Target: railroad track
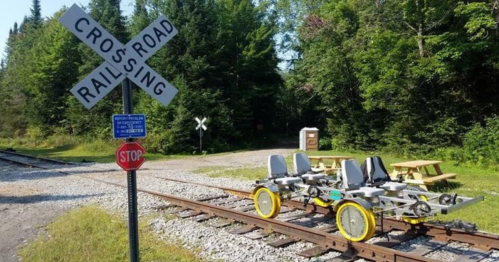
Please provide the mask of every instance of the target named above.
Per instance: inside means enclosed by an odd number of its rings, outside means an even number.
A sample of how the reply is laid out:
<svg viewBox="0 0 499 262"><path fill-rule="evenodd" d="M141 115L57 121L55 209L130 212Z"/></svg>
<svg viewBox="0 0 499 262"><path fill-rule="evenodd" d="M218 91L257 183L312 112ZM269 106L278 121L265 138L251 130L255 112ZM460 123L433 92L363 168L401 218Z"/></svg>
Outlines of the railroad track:
<svg viewBox="0 0 499 262"><path fill-rule="evenodd" d="M331 261L354 261L361 258L373 261L441 261L427 257L429 253L437 252L455 243L468 244L469 248L465 252L461 252L453 261L479 261L489 256L493 250L499 250L499 236L491 234L475 232L471 233L464 230L426 223L416 226L392 219L377 220L377 239L371 243L350 242L335 233L337 229L330 209L310 204L305 209L300 201L283 201L283 209L280 216L275 219L264 219L255 214L251 193L246 191L156 176L152 177L178 183L184 183L220 189L226 192L226 196L192 200L186 199L151 191L146 189L138 189L139 192L150 194L168 201L171 205L164 207L169 213L173 213L185 219L189 218L199 222L206 221L216 217L224 219L212 226L219 227L231 226L235 221L242 224L229 232L236 234L243 234L250 239L264 239L275 233L286 235L284 239L268 242L269 245L277 248L292 244L298 241L305 241L315 244L313 248L301 251L298 255L306 257L314 257L332 251L340 252L342 255ZM419 236L425 236L430 239L406 252L391 249L401 245ZM85 178L120 187L126 187L126 185L81 175L77 175ZM24 166L39 167L29 161L24 160L17 163ZM389 234L389 238L380 236L382 232ZM46 159L35 158L37 162L42 162ZM15 155L19 157L24 157L30 160L30 156ZM2 157L10 153L1 151ZM17 162L10 157L10 163ZM54 170L54 172L69 173Z"/></svg>
<svg viewBox="0 0 499 262"><path fill-rule="evenodd" d="M24 154L18 153L14 151L4 150L0 150L0 160L13 164L33 168L49 168L53 165L72 165L73 163L68 162L64 161L47 158L31 156Z"/></svg>

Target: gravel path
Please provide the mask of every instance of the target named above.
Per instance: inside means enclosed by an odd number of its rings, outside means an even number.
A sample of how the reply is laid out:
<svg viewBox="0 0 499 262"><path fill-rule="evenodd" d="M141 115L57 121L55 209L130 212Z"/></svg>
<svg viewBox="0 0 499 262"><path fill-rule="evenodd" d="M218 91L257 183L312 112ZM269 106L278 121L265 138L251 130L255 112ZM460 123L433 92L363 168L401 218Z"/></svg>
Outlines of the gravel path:
<svg viewBox="0 0 499 262"><path fill-rule="evenodd" d="M127 198L125 189L93 181L76 175L88 176L126 184L126 174L115 164L95 164L87 163L79 167L56 167L60 170L73 174L66 176L48 171L13 167L2 163L0 170L0 233L0 262L18 262L17 251L19 246L34 239L38 234L43 233L43 226L49 223L62 213L79 206L94 203L107 209L127 215ZM138 199L139 219L154 216L150 221L151 228L166 242L181 243L186 248L199 251L199 257L209 261L327 261L340 254L335 252L330 252L323 256L307 259L296 256L296 253L312 246L312 244L300 242L280 249L270 247L262 240L252 240L240 235L229 234L227 229L216 229L208 225L214 221L198 223L188 219L165 219L164 215L158 213L155 208L169 203L139 192ZM250 190L253 181L243 181L226 178L211 178L205 175L195 174L191 171L204 167L231 167L235 168L266 165L268 154L290 155L294 150L286 149L275 149L236 153L207 157L197 157L180 160L146 162L138 173L138 187L190 199L210 197L224 195L221 190L170 182L154 177L163 177L180 179L246 190ZM439 260L450 261L455 255L438 254ZM279 238L283 236L276 235L271 237ZM494 259L486 261L499 261Z"/></svg>

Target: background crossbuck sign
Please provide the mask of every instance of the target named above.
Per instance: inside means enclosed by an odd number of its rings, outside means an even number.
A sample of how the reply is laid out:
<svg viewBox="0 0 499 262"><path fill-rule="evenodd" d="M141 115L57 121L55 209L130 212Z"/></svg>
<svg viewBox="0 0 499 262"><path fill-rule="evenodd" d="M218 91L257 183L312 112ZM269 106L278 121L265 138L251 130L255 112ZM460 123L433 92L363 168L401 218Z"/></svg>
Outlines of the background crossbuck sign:
<svg viewBox="0 0 499 262"><path fill-rule="evenodd" d="M104 58L105 62L97 68L82 81L74 87L71 91L80 102L88 109L92 107L115 87L127 77L150 95L164 105L168 105L178 90L148 66L145 61L179 32L163 14L140 33L125 46L117 40L78 6L75 4L60 18L60 22L76 36Z"/></svg>
<svg viewBox="0 0 499 262"><path fill-rule="evenodd" d="M198 123L197 127L196 125L196 130L199 130L197 129L202 128L204 130L208 129L207 128L204 124L205 120L206 122L206 117L204 117L201 121L197 116L195 119Z"/></svg>

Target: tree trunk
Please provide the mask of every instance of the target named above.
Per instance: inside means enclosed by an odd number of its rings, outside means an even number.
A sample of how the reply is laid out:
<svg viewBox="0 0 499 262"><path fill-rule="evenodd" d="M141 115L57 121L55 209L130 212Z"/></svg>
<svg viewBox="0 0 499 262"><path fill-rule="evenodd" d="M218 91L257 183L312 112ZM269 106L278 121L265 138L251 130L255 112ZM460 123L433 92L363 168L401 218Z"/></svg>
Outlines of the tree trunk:
<svg viewBox="0 0 499 262"><path fill-rule="evenodd" d="M417 41L419 50L419 54L421 58L425 57L425 44L424 33L423 24L419 24L417 34Z"/></svg>

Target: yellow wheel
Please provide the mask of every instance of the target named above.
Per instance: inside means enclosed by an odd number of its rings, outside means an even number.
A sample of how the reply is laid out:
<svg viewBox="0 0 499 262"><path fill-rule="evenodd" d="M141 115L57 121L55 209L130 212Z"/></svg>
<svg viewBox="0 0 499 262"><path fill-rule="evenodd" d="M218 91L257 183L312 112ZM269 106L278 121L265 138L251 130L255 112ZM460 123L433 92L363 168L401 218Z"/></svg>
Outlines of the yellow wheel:
<svg viewBox="0 0 499 262"><path fill-rule="evenodd" d="M375 231L375 218L373 213L371 210L367 210L360 205L354 202L347 202L342 204L337 211L336 220L337 225L340 232L346 239L353 242L364 241L370 239L373 235Z"/></svg>
<svg viewBox="0 0 499 262"><path fill-rule="evenodd" d="M314 198L314 202L319 206L323 207L327 207L333 204L334 202L334 200L324 201L320 198Z"/></svg>
<svg viewBox="0 0 499 262"><path fill-rule="evenodd" d="M275 197L276 196L278 204L277 202L277 210L273 216L269 218L273 218L277 217L280 212L281 206L281 199L279 194L278 193L274 193Z"/></svg>
<svg viewBox="0 0 499 262"><path fill-rule="evenodd" d="M255 208L258 214L263 218L275 218L279 214L281 206L281 202L279 194L271 191L267 188L263 187L258 189L254 197L254 202Z"/></svg>
<svg viewBox="0 0 499 262"><path fill-rule="evenodd" d="M376 219L373 210L366 210L372 226L370 227L371 231L369 231L368 236L369 236L366 240L370 239L375 233L376 229Z"/></svg>

